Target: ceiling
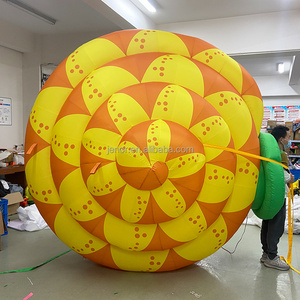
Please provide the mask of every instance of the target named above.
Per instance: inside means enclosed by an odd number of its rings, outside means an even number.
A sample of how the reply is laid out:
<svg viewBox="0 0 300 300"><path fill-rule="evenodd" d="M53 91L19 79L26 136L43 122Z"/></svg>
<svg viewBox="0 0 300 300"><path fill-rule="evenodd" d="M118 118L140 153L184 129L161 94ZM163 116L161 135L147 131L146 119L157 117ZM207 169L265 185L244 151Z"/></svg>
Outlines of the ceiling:
<svg viewBox="0 0 300 300"><path fill-rule="evenodd" d="M114 23L91 7L91 3L99 2L110 2L97 0L92 1L80 0L18 0L49 16L57 20L55 26L50 25L26 13L7 3L7 0L0 0L0 19L14 23L30 31L41 34L60 33L72 33L98 30L102 28L113 31L119 28ZM138 0L129 0L138 6L155 24L175 23L188 21L214 19L256 14L300 10L300 0L199 0L150 0L157 6L157 13L154 14L149 12L140 5ZM119 0L120 3L124 0ZM112 0L111 2L117 2Z"/></svg>
<svg viewBox="0 0 300 300"><path fill-rule="evenodd" d="M19 0L22 2L47 15L57 20L56 25L51 25L40 20L25 12L20 10L6 2L6 0L0 0L0 19L14 24L37 34L54 34L88 32L99 32L103 34L122 29L112 18L92 8L92 3L103 6L105 1L97 0ZM156 24L175 23L188 21L214 19L254 14L278 12L283 12L293 10L300 10L300 0L188 0L151 0L157 6L157 14L150 13L138 5L138 0L129 0L137 6ZM276 75L276 63L280 61L285 62L287 67L292 64L293 56L297 53L282 53L262 54L238 56L233 57L245 67L252 76ZM290 71L286 68L285 74Z"/></svg>
<svg viewBox="0 0 300 300"><path fill-rule="evenodd" d="M223 18L255 14L277 12L289 10L300 10L300 0L219 0L153 0L153 3L157 3L158 9L156 14L147 13L145 9L144 12L157 24L171 23L178 22ZM134 0L130 0L135 3L139 1Z"/></svg>

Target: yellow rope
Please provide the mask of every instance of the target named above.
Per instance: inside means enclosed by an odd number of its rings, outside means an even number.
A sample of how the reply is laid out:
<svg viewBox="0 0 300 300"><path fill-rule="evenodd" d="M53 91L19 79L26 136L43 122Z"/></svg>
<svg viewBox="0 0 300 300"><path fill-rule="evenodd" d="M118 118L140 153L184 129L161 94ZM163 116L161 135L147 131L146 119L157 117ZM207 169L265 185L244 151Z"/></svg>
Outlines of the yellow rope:
<svg viewBox="0 0 300 300"><path fill-rule="evenodd" d="M233 153L254 158L261 160L262 160L278 164L285 168L286 169L288 169L289 168L285 165L279 162L268 158L253 154L249 153L234 149L220 146L216 145L207 144L203 144L204 147L214 148L219 149Z"/></svg>
<svg viewBox="0 0 300 300"><path fill-rule="evenodd" d="M288 235L289 249L287 257L287 259L281 256L280 258L284 260L290 267L291 269L299 274L300 274L300 271L299 271L292 267L291 263L292 255L293 234L293 229L294 215L294 211L292 214L291 207L291 206L293 202L293 185L291 184L289 189L288 200Z"/></svg>
<svg viewBox="0 0 300 300"><path fill-rule="evenodd" d="M290 263L291 263L292 250L293 234L293 230L294 212L292 216L291 210L291 206L293 202L293 185L291 184L289 189L288 200L288 233L289 249L287 257L287 262Z"/></svg>
<svg viewBox="0 0 300 300"><path fill-rule="evenodd" d="M293 233L293 229L294 215L293 215L291 210L291 206L293 202L293 185L291 184L289 188L288 201L288 236L289 248L287 258L286 260L283 256L279 257L284 260L290 267L293 270L299 274L300 274L300 272L294 268L292 267L291 263L292 255ZM282 166L283 168L287 169L289 168L285 165L277 161L268 158L253 154L230 148L220 146L216 145L207 144L203 144L205 148L206 147L219 149L233 153L258 159L278 164Z"/></svg>

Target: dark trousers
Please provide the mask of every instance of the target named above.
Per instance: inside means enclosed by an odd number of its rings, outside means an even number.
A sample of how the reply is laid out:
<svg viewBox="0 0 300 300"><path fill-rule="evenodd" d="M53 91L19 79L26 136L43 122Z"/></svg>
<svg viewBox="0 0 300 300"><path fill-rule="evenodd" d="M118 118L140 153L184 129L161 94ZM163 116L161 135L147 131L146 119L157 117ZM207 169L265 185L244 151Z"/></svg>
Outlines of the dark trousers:
<svg viewBox="0 0 300 300"><path fill-rule="evenodd" d="M263 220L262 222L261 233L261 238L262 248L265 253L267 253L270 259L274 259L277 255L278 248L277 246L282 235L284 231L284 227L286 215L286 205L284 202L284 204L280 210L274 217L273 219L267 220Z"/></svg>

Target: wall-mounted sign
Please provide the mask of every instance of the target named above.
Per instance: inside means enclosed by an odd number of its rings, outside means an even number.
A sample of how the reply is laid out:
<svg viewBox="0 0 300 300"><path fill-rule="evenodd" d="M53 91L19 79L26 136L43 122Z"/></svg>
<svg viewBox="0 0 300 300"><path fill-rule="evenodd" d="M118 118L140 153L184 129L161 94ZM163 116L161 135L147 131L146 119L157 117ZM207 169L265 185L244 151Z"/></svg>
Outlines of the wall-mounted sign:
<svg viewBox="0 0 300 300"><path fill-rule="evenodd" d="M12 125L12 113L11 98L0 97L0 125Z"/></svg>

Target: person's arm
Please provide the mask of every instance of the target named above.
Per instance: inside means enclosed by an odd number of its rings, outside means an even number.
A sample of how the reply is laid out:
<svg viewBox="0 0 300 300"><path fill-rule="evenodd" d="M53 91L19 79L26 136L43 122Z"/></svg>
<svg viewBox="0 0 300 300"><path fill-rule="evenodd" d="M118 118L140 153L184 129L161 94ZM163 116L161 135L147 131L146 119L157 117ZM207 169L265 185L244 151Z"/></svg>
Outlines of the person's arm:
<svg viewBox="0 0 300 300"><path fill-rule="evenodd" d="M284 171L284 175L285 183L293 183L294 181L294 174L293 176L290 172L289 174L285 169Z"/></svg>

